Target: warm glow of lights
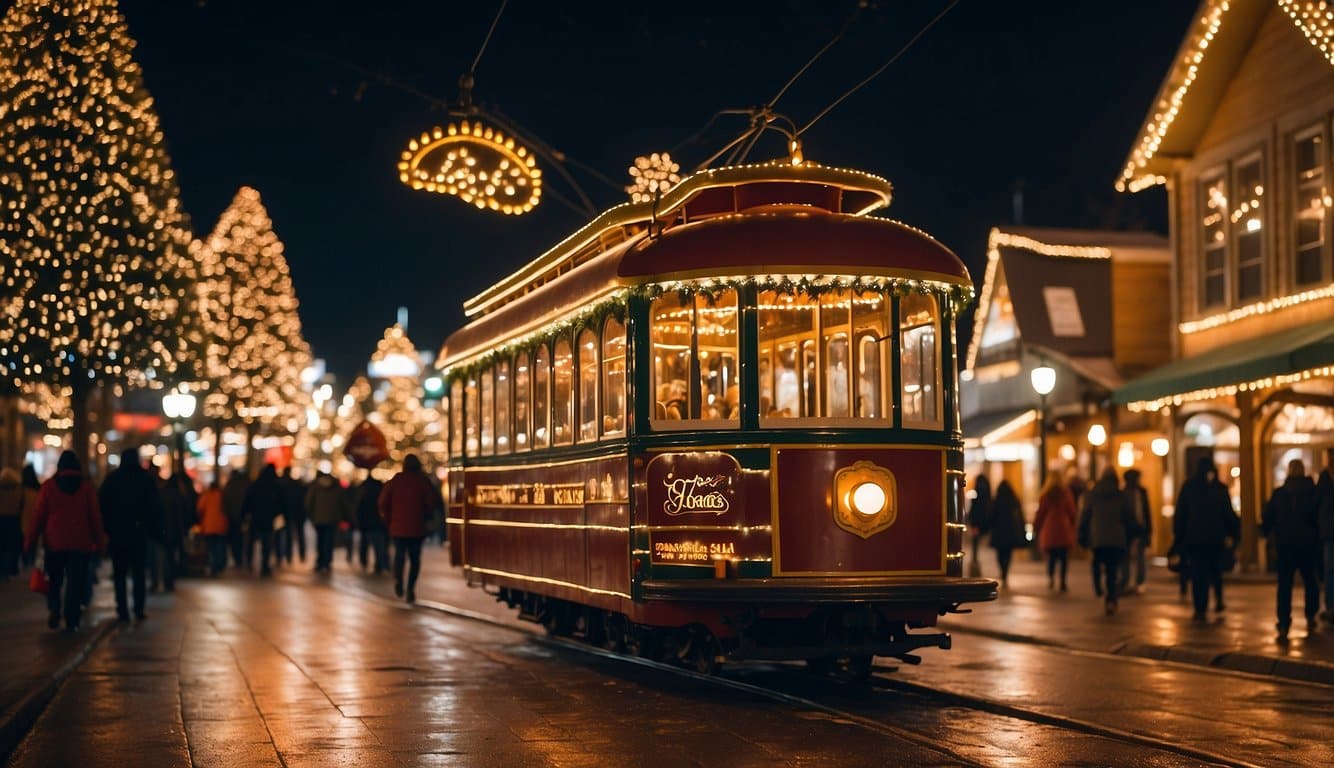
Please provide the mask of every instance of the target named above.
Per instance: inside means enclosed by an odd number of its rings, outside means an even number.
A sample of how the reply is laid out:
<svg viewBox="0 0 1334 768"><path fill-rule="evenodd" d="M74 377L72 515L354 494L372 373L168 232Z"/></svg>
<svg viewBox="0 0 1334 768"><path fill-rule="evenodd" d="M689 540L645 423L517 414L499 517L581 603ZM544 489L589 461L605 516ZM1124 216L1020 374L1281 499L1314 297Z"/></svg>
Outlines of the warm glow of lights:
<svg viewBox="0 0 1334 768"><path fill-rule="evenodd" d="M862 482L853 489L851 496L851 507L859 513L868 516L877 514L884 509L887 499L886 491L878 484L874 482Z"/></svg>
<svg viewBox="0 0 1334 768"><path fill-rule="evenodd" d="M1119 444L1117 454L1117 463L1120 468L1127 469L1133 467L1135 463L1135 448L1133 443L1129 442L1123 442Z"/></svg>
<svg viewBox="0 0 1334 768"><path fill-rule="evenodd" d="M443 128L437 127L410 141L398 165L400 180L414 189L455 196L476 207L516 215L528 212L540 202L542 175L532 152L501 132L481 123L464 121Z"/></svg>
<svg viewBox="0 0 1334 768"><path fill-rule="evenodd" d="M183 390L173 390L162 397L162 405L164 414L170 419L175 420L179 419L183 420L192 417L196 409L197 399L195 395Z"/></svg>
<svg viewBox="0 0 1334 768"><path fill-rule="evenodd" d="M1166 456L1170 450L1170 443L1167 438L1159 437L1152 439L1150 447L1151 451L1155 456L1162 457Z"/></svg>
<svg viewBox="0 0 1334 768"><path fill-rule="evenodd" d="M1077 451L1074 445L1069 443L1065 443L1058 449L1058 456L1063 460L1069 462L1074 461L1077 456Z"/></svg>
<svg viewBox="0 0 1334 768"><path fill-rule="evenodd" d="M417 350L400 324L387 328L371 359L370 369L376 369L378 364L386 372L381 390L374 398L370 419L384 434L390 453L390 465L398 467L406 453L415 453L429 466L431 458L423 455L423 447L429 435L428 427L435 422L437 415L435 411L422 405L423 389L419 382L420 368ZM383 363L410 359L415 363L411 370L397 371ZM362 392L369 390L368 382Z"/></svg>
<svg viewBox="0 0 1334 768"><path fill-rule="evenodd" d="M1265 314L1278 310L1312 301L1334 297L1334 284L1320 288L1257 302L1195 320L1178 323L1181 334L1189 334L1224 325L1248 317Z"/></svg>
<svg viewBox="0 0 1334 768"><path fill-rule="evenodd" d="M1095 423L1089 427L1087 435L1088 442L1095 447L1100 447L1106 443L1107 439L1107 432L1103 425Z"/></svg>
<svg viewBox="0 0 1334 768"><path fill-rule="evenodd" d="M1278 4L1285 10L1310 43L1316 47L1334 65L1334 11L1326 0L1278 0Z"/></svg>
<svg viewBox="0 0 1334 768"><path fill-rule="evenodd" d="M681 178L678 173L680 167L666 152L649 155L636 157L633 165L628 170L633 182L625 188L633 203L650 202L680 182Z"/></svg>
<svg viewBox="0 0 1334 768"><path fill-rule="evenodd" d="M1135 412L1148 411L1156 411L1167 406L1178 406L1184 403L1235 396L1240 391L1255 391L1284 386L1312 379L1334 377L1334 366L1322 366L1292 373L1277 375L1230 385L1203 389L1167 396L1153 400L1132 402L1127 404L1128 409Z"/></svg>
<svg viewBox="0 0 1334 768"><path fill-rule="evenodd" d="M1033 369L1030 374L1031 382L1034 391L1043 396L1050 394L1054 389L1056 382L1056 371L1052 368L1044 364Z"/></svg>

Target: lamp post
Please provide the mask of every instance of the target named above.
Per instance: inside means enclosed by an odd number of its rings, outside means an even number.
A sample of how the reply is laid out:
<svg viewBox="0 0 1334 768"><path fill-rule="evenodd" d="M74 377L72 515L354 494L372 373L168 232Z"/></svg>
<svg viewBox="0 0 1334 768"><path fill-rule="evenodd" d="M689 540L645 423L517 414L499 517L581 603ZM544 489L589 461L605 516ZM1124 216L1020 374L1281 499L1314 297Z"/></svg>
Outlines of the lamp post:
<svg viewBox="0 0 1334 768"><path fill-rule="evenodd" d="M1105 428L1099 423L1092 424L1088 430L1087 437L1088 441L1092 447L1090 458L1090 467L1091 481L1097 482L1097 473L1096 466L1098 450L1107 442L1107 433Z"/></svg>
<svg viewBox="0 0 1334 768"><path fill-rule="evenodd" d="M1039 436L1039 451L1040 487L1045 485L1047 477L1047 396L1053 391L1056 381L1056 371L1044 361L1038 366L1034 368L1030 374L1032 387L1040 397Z"/></svg>
<svg viewBox="0 0 1334 768"><path fill-rule="evenodd" d="M162 397L163 413L172 421L174 440L173 463L173 473L179 471L183 468L182 459L184 451L183 438L180 428L182 422L194 414L197 400L195 396L183 390L173 390Z"/></svg>

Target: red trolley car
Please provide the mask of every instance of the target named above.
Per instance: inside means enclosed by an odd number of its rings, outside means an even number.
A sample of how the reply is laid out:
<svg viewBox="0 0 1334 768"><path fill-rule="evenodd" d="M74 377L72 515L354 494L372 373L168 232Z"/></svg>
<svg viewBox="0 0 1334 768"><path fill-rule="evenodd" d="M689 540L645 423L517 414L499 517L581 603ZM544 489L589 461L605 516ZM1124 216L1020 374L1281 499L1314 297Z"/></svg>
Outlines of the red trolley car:
<svg viewBox="0 0 1334 768"><path fill-rule="evenodd" d="M918 631L964 603L995 599L996 582L962 577L962 446L958 415L955 320L972 291L967 269L949 249L913 227L868 214L890 203L890 183L867 173L805 164L776 163L705 171L689 177L654 202L613 207L537 259L464 304L471 322L446 340L440 360L448 386L449 463L447 494L451 559L469 578L550 630L711 670L723 660L808 659L816 666L865 674L873 654L914 661L917 647L950 647L948 634Z"/></svg>

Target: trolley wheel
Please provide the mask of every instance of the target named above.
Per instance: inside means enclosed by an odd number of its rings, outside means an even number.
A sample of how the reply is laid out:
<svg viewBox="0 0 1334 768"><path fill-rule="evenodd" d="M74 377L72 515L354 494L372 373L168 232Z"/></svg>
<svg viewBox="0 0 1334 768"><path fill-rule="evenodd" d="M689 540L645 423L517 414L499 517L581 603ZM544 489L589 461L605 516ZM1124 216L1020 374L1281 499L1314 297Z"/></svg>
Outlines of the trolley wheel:
<svg viewBox="0 0 1334 768"><path fill-rule="evenodd" d="M616 653L626 652L626 621L619 615L604 612L602 620L601 640L600 645L603 649Z"/></svg>
<svg viewBox="0 0 1334 768"><path fill-rule="evenodd" d="M713 675L717 673L720 667L718 660L720 648L716 639L708 629L700 626L692 626L689 632L686 645L679 654L679 658L687 668L704 675Z"/></svg>

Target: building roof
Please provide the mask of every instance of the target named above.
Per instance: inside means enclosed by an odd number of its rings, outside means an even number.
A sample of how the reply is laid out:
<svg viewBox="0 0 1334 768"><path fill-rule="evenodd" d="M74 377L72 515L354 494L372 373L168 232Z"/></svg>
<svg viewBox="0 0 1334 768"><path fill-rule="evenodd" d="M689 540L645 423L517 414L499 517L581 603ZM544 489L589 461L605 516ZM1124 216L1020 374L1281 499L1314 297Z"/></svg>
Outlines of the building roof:
<svg viewBox="0 0 1334 768"><path fill-rule="evenodd" d="M1274 5L1274 0L1203 0L1134 141L1122 171L1115 183L1117 190L1134 192L1164 182L1173 160L1190 156L1207 127L1228 86L1250 47L1264 17ZM1330 64L1334 66L1334 24L1324 3L1276 0L1308 41L1322 53Z"/></svg>

